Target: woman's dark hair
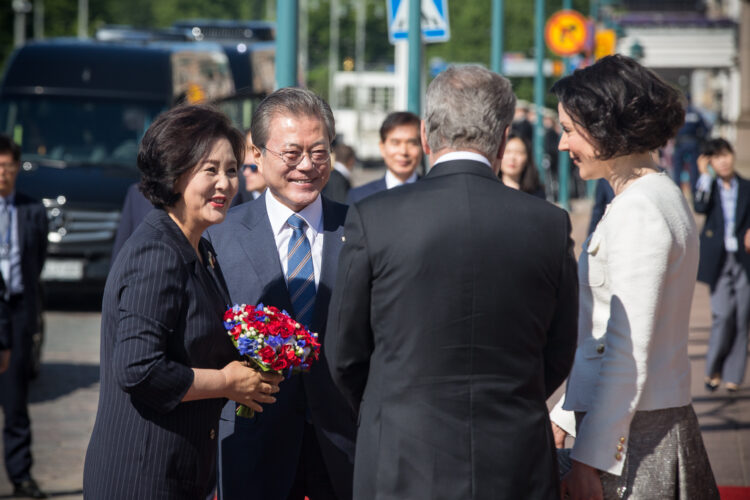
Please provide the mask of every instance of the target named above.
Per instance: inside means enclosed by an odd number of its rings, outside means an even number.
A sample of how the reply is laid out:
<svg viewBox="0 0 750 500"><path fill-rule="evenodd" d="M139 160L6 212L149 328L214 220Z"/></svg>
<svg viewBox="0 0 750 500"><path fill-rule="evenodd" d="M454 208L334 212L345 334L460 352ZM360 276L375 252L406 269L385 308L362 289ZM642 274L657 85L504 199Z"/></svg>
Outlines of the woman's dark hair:
<svg viewBox="0 0 750 500"><path fill-rule="evenodd" d="M140 144L136 163L142 174L139 188L146 198L155 206L159 208L171 207L180 199L181 194L174 191L175 182L183 174L191 170L204 159L217 139L225 138L230 142L238 167L243 164L245 149L245 138L241 132L233 126L228 117L218 110L208 105L181 105L159 115L146 132Z"/></svg>
<svg viewBox="0 0 750 500"><path fill-rule="evenodd" d="M651 151L661 147L676 134L683 123L685 113L680 93L655 74L630 58L620 55L606 56L587 68L575 70L572 75L562 78L550 88L573 121L583 129L593 141L599 159L604 160L620 156Z"/></svg>
<svg viewBox="0 0 750 500"><path fill-rule="evenodd" d="M506 145L512 139L517 139L521 141L525 149L527 159L522 169L519 185L521 191L532 194L537 192L541 189L541 185L538 173L533 156L533 152L531 144L525 136L514 132L510 132L508 136ZM502 172L499 174L502 179Z"/></svg>
<svg viewBox="0 0 750 500"><path fill-rule="evenodd" d="M729 142L722 138L717 138L708 140L704 143L701 149L701 154L709 156L713 156L722 153L727 153L734 154L734 150Z"/></svg>

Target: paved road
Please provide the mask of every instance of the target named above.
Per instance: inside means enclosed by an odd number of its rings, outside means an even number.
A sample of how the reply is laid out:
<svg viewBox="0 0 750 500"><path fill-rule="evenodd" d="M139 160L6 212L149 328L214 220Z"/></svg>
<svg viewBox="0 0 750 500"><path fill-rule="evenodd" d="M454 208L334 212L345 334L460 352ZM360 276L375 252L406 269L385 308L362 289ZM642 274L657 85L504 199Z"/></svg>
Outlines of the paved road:
<svg viewBox="0 0 750 500"><path fill-rule="evenodd" d="M31 412L33 425L35 465L33 471L43 488L59 499L81 499L83 459L95 416L98 392L99 314L95 312L50 311L46 313L48 335L41 376L33 384L31 392ZM700 284L696 291L691 317L690 343L689 350L693 368L692 385L694 401L713 468L720 485L750 485L750 374L745 378L749 385L732 396L721 390L709 395L703 390L702 374L710 323L710 313L707 289ZM588 220L588 204L575 205L572 217L577 248L583 240ZM11 490L4 473L0 471L0 499L7 498Z"/></svg>

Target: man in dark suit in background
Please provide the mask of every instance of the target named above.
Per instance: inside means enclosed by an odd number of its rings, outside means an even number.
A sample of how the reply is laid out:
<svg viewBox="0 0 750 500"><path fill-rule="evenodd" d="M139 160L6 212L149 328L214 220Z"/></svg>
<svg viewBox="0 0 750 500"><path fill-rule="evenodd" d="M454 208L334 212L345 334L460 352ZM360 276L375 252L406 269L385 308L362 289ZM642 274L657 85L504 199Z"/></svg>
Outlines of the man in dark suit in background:
<svg viewBox="0 0 750 500"><path fill-rule="evenodd" d="M334 164L331 170L329 179L322 192L323 196L339 203L345 204L349 192L351 188L351 173L356 162L356 156L353 148L340 142L335 145L333 152L334 158Z"/></svg>
<svg viewBox="0 0 750 500"><path fill-rule="evenodd" d="M750 181L739 176L734 170L735 156L732 146L725 139L712 139L704 145L703 152L697 160L698 169L701 174L697 182L694 204L695 211L706 216L700 239L700 256L697 280L709 285L711 294L712 328L706 360L706 388L710 391L716 390L722 381L730 392L736 392L744 379L747 361L748 334L750 330ZM710 175L709 166L713 169L716 179Z"/></svg>
<svg viewBox="0 0 750 500"><path fill-rule="evenodd" d="M417 180L417 174L416 170L422 160L422 149L419 129L421 120L415 114L408 112L393 112L387 116L380 128L380 150L387 169L384 177L350 190L347 199L347 204L353 204L375 193L405 184L411 184Z"/></svg>
<svg viewBox="0 0 750 500"><path fill-rule="evenodd" d="M263 303L287 310L301 323L325 338L328 303L337 271L338 254L341 247L346 207L319 196L330 174L330 146L335 134L334 119L328 104L310 91L297 88L279 89L264 99L254 113L251 127L254 159L268 186L262 197L232 209L223 223L213 227L206 233L216 249L233 303ZM324 351L309 373L291 376L283 382L276 402L251 419L236 418L234 402L225 407L219 425L219 453L218 494L224 500L252 497L266 500L351 499L352 493L355 423L353 412L331 380Z"/></svg>
<svg viewBox="0 0 750 500"><path fill-rule="evenodd" d="M28 410L28 390L31 362L32 336L38 329L39 279L46 255L48 228L48 222L45 208L41 203L15 190L15 185L20 167L20 148L7 135L0 135L0 268L2 278L0 314L5 313L0 325L9 329L11 349L8 369L0 377L0 394L4 415L3 442L5 465L8 476L14 486L14 496L37 498L46 498L31 475L32 458L31 451L31 428Z"/></svg>
<svg viewBox="0 0 750 500"><path fill-rule="evenodd" d="M354 483L354 498L463 499L559 499L559 480L554 444L545 401L565 379L572 365L576 345L578 289L568 213L552 205L503 185L491 167L502 157L515 102L509 80L479 66L450 67L434 79L428 89L421 139L433 169L416 184L372 196L349 208L334 294L331 303L325 347L334 380L359 414Z"/></svg>

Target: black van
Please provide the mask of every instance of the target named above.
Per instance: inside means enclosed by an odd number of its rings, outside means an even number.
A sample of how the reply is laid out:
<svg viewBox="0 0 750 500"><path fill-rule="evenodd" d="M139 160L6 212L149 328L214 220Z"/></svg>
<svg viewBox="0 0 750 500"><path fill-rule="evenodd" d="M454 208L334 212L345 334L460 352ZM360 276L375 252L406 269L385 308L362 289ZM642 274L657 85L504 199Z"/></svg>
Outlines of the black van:
<svg viewBox="0 0 750 500"><path fill-rule="evenodd" d="M234 85L226 54L218 44L190 42L111 42L52 39L27 44L14 52L9 61L0 88L0 130L12 136L22 149L22 168L18 180L18 189L44 202L50 219L49 252L41 280L47 285L68 284L101 290L108 271L112 245L126 191L139 177L136 165L137 148L142 135L159 113L182 101L216 100L234 95Z"/></svg>

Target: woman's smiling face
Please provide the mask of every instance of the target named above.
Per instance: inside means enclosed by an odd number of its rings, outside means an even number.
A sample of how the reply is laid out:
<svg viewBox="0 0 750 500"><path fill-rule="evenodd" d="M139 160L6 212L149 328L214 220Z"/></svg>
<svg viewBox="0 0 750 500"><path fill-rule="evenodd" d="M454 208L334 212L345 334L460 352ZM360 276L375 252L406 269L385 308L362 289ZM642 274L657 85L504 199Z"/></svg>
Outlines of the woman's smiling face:
<svg viewBox="0 0 750 500"><path fill-rule="evenodd" d="M606 170L605 163L597 158L596 149L588 135L580 126L574 122L561 103L558 106L559 118L562 130L558 149L569 153L572 162L576 165L579 170L580 177L585 180L597 179L605 176Z"/></svg>

